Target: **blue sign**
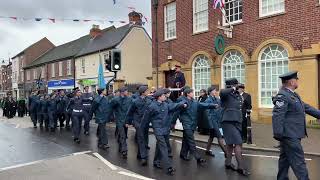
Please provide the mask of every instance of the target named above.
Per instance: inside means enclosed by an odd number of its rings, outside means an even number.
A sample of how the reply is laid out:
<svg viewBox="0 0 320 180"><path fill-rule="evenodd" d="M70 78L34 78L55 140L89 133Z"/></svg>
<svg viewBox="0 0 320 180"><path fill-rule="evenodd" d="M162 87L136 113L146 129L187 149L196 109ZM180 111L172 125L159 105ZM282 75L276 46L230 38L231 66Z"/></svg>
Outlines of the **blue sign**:
<svg viewBox="0 0 320 180"><path fill-rule="evenodd" d="M66 79L68 80L63 80L49 81L48 84L48 88L57 87L73 86L75 85L75 83L74 79Z"/></svg>

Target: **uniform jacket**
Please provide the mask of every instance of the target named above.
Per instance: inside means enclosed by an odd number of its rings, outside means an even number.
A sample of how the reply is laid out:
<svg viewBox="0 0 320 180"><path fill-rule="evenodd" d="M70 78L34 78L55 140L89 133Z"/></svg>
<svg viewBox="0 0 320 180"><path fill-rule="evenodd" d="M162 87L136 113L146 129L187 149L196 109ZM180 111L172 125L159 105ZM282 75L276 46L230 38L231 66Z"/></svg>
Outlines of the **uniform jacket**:
<svg viewBox="0 0 320 180"><path fill-rule="evenodd" d="M183 102L179 103L175 103L169 104L165 102L151 101L153 102L149 105L144 113L141 125L141 128L144 128L148 126L151 121L152 125L152 126L154 130L154 134L157 135L168 135L170 131L171 125L169 114L169 112L173 112L183 108Z"/></svg>
<svg viewBox="0 0 320 180"><path fill-rule="evenodd" d="M208 119L207 110L205 109L198 109L198 117L197 126L200 128L204 129L208 129ZM201 96L198 98L198 102L205 102L208 97L207 95L203 95L205 96Z"/></svg>
<svg viewBox="0 0 320 180"><path fill-rule="evenodd" d="M278 93L273 100L274 106L272 115L272 119L273 133L275 139L280 140L284 137L295 138L299 138L299 139L303 138L307 135L306 126L306 122L305 115L306 113L318 119L320 118L320 111L303 102L298 94L291 91L291 90L285 88L281 88Z"/></svg>
<svg viewBox="0 0 320 180"><path fill-rule="evenodd" d="M174 83L175 87L178 82L179 84L179 86L180 88L185 86L186 81L183 73L181 72L176 72L174 77L174 81L175 85Z"/></svg>
<svg viewBox="0 0 320 180"><path fill-rule="evenodd" d="M84 105L85 110L89 111L91 110L91 106L94 99L94 97L92 93L83 93L81 97L82 99L82 101Z"/></svg>
<svg viewBox="0 0 320 180"><path fill-rule="evenodd" d="M29 99L28 104L29 102L28 108L29 106L29 112L36 112L38 104L39 97L35 95L33 95L29 97Z"/></svg>
<svg viewBox="0 0 320 180"><path fill-rule="evenodd" d="M48 112L52 113L56 113L57 111L57 99L56 98L54 99L50 99L48 102Z"/></svg>
<svg viewBox="0 0 320 180"><path fill-rule="evenodd" d="M242 121L242 99L238 91L237 91L232 88L229 88L221 90L220 95L221 101L221 105L223 109L222 122L236 122L241 123Z"/></svg>
<svg viewBox="0 0 320 180"><path fill-rule="evenodd" d="M49 113L48 112L48 106L49 100L44 99L39 101L41 102L39 103L40 105L38 106L42 107L40 109L40 113L45 114Z"/></svg>
<svg viewBox="0 0 320 180"><path fill-rule="evenodd" d="M57 99L57 113L64 113L66 110L66 108L68 104L69 100L67 99L70 99L66 96L58 96Z"/></svg>
<svg viewBox="0 0 320 180"><path fill-rule="evenodd" d="M110 119L112 112L112 108L110 102L111 101L106 98L108 97L97 95L94 100L92 106L93 111L94 111L96 123L105 123L110 121Z"/></svg>
<svg viewBox="0 0 320 180"><path fill-rule="evenodd" d="M133 127L139 128L141 124L141 121L143 117L144 113L146 109L150 104L152 101L150 98L146 97L142 98L141 95L134 100L127 113L126 118L127 118L126 123L128 124L132 124L135 126Z"/></svg>
<svg viewBox="0 0 320 180"><path fill-rule="evenodd" d="M220 106L219 107L214 109L209 109L207 110L208 120L208 126L210 129L219 128L219 123L221 122L222 114L221 102L219 98L212 96L208 96L208 97L205 102L206 103L216 104Z"/></svg>
<svg viewBox="0 0 320 180"><path fill-rule="evenodd" d="M71 99L67 107L67 110L72 110L70 111L75 110L80 111L84 110L83 101L82 97L78 97L76 96L72 98Z"/></svg>
<svg viewBox="0 0 320 180"><path fill-rule="evenodd" d="M126 116L130 106L131 106L132 102L132 98L131 97L123 96L119 96L117 97L116 97L111 100L111 104L113 109L115 113L116 125L119 126L124 126L126 122Z"/></svg>
<svg viewBox="0 0 320 180"><path fill-rule="evenodd" d="M200 109L204 109L215 108L215 106L214 104L202 103L198 102L193 99L191 100L187 98L185 98L185 101L188 107L182 110L181 110L179 119L181 122L183 126L183 129L195 130L197 126L197 118L198 110Z"/></svg>
<svg viewBox="0 0 320 180"><path fill-rule="evenodd" d="M245 117L247 113L247 111L252 109L251 95L245 92L242 94L243 100L242 113L243 117Z"/></svg>

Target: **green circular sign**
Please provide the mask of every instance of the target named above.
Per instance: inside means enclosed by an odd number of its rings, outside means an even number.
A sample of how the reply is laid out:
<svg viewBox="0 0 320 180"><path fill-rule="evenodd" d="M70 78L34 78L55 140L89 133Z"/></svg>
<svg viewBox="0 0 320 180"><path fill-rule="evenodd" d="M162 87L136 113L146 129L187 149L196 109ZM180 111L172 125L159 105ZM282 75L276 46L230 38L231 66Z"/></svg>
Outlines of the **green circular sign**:
<svg viewBox="0 0 320 180"><path fill-rule="evenodd" d="M218 55L222 55L224 53L225 47L225 41L223 36L222 35L218 35L218 37L217 35L214 42L215 44L215 50Z"/></svg>

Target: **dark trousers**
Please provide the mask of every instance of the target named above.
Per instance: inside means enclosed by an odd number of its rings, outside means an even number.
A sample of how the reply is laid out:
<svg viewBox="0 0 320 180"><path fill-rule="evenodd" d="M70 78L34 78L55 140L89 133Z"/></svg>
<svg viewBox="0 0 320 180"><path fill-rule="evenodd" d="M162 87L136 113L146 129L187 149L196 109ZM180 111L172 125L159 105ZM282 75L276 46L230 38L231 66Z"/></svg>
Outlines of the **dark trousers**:
<svg viewBox="0 0 320 180"><path fill-rule="evenodd" d="M70 127L71 113L67 112L65 112L65 115L66 127Z"/></svg>
<svg viewBox="0 0 320 180"><path fill-rule="evenodd" d="M201 158L197 151L195 142L194 137L194 131L192 130L187 129L183 130L183 135L182 146L180 154L180 156L187 158L188 154L189 153L194 156L195 159L197 160Z"/></svg>
<svg viewBox="0 0 320 180"><path fill-rule="evenodd" d="M30 112L31 119L34 125L37 125L37 112Z"/></svg>
<svg viewBox="0 0 320 180"><path fill-rule="evenodd" d="M147 146L145 137L145 133L144 129L142 129L139 127L135 127L136 131L136 135L138 147L138 152L137 157L141 158L142 159L147 159L148 157L148 153L146 147Z"/></svg>
<svg viewBox="0 0 320 180"><path fill-rule="evenodd" d="M172 167L172 163L169 157L168 156L168 148L166 140L167 139L169 135L155 135L156 137L157 142L156 143L156 147L154 161L153 163L156 164L160 165L161 162L163 166L166 170L167 169L171 167Z"/></svg>
<svg viewBox="0 0 320 180"><path fill-rule="evenodd" d="M165 136L165 140L167 144L168 152L169 155L172 155L172 149L170 143L170 135L166 135L168 136Z"/></svg>
<svg viewBox="0 0 320 180"><path fill-rule="evenodd" d="M43 126L44 123L46 129L47 128L49 127L49 121L48 114L46 113L42 113L38 115L38 121L41 127L42 126Z"/></svg>
<svg viewBox="0 0 320 180"><path fill-rule="evenodd" d="M92 118L92 114L90 110L85 110L83 111L84 121L84 129L85 131L89 131L90 125L89 127L90 121Z"/></svg>
<svg viewBox="0 0 320 180"><path fill-rule="evenodd" d="M82 112L72 112L72 117L71 115L72 123L72 133L73 131L74 138L78 138L80 137L81 127L82 121L84 117L84 113Z"/></svg>
<svg viewBox="0 0 320 180"><path fill-rule="evenodd" d="M58 117L57 115L58 118L56 118L60 121L59 122L60 127L64 126L65 117L65 113L58 113Z"/></svg>
<svg viewBox="0 0 320 180"><path fill-rule="evenodd" d="M284 139L280 141L280 158L278 164L279 172L278 170L277 180L289 180L288 175L288 171L290 166L298 180L309 180L308 172L305 161L304 157L304 153L303 149L301 145L301 140L299 139L285 138Z"/></svg>
<svg viewBox="0 0 320 180"><path fill-rule="evenodd" d="M99 123L98 126L97 134L98 138L98 145L107 145L108 143L107 131L106 127L106 123Z"/></svg>
<svg viewBox="0 0 320 180"><path fill-rule="evenodd" d="M242 133L241 131L243 141L246 142L247 142L247 125L248 127L247 123L247 119L244 115L243 117L242 126Z"/></svg>
<svg viewBox="0 0 320 180"><path fill-rule="evenodd" d="M57 126L57 116L54 111L49 111L48 114L49 122L49 126L51 129L55 129Z"/></svg>
<svg viewBox="0 0 320 180"><path fill-rule="evenodd" d="M122 152L126 152L128 151L127 146L126 138L127 140L126 134L126 130L127 128L123 125L121 126L117 126L117 128L118 134L117 132L119 147L119 152L124 153Z"/></svg>
<svg viewBox="0 0 320 180"><path fill-rule="evenodd" d="M23 109L18 109L18 117L23 117L25 113L25 110Z"/></svg>

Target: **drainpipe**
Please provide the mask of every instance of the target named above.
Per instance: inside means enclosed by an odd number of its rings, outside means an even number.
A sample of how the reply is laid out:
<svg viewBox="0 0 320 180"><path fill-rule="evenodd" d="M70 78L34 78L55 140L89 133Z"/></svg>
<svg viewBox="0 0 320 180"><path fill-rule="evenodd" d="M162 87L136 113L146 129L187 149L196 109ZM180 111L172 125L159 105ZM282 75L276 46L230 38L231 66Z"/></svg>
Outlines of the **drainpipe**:
<svg viewBox="0 0 320 180"><path fill-rule="evenodd" d="M158 5L158 0L153 0L153 7L155 14L155 37L152 38L155 38L155 49L154 54L155 52L156 68L156 88L160 87L159 86L159 66L158 49L158 11L157 13Z"/></svg>
<svg viewBox="0 0 320 180"><path fill-rule="evenodd" d="M72 58L73 64L73 72L74 84L74 88L76 88L76 64L75 66L76 62L75 64L75 58Z"/></svg>

